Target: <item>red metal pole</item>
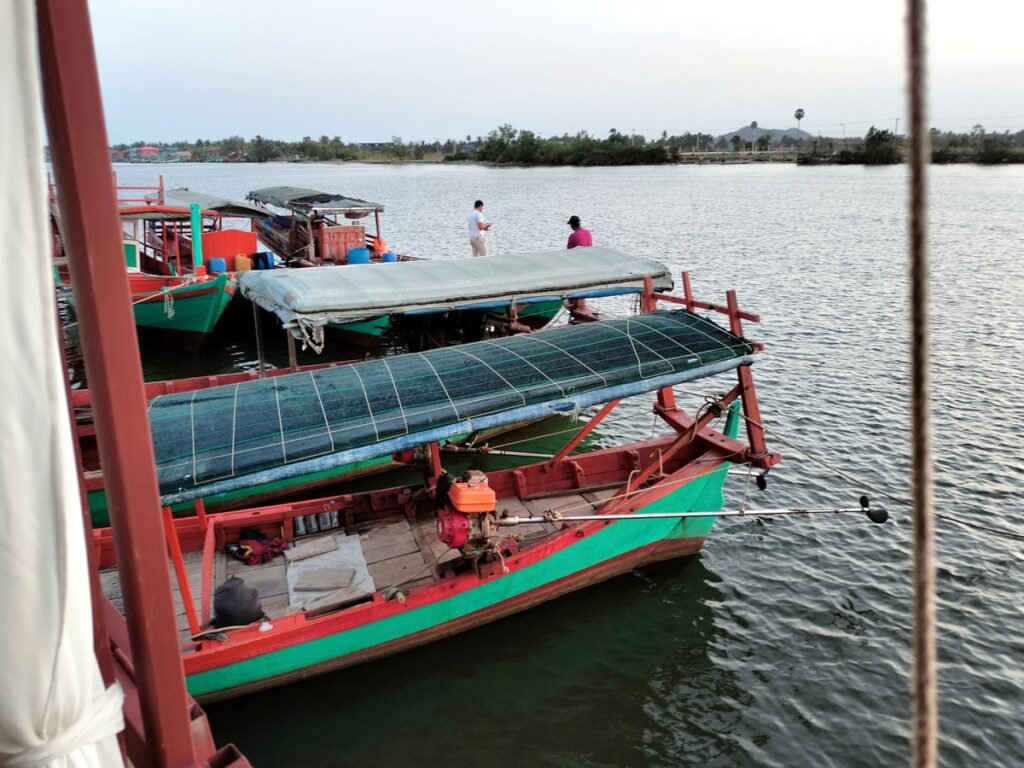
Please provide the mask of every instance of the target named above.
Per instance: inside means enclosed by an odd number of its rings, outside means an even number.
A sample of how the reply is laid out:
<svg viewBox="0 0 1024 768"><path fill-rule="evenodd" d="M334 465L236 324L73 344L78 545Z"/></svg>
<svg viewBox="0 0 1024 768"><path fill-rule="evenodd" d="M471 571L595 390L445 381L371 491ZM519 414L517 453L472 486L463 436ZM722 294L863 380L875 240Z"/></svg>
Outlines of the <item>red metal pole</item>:
<svg viewBox="0 0 1024 768"><path fill-rule="evenodd" d="M685 304L688 311L694 312L695 307L690 277L688 270L687 271L682 272L682 278Z"/></svg>
<svg viewBox="0 0 1024 768"><path fill-rule="evenodd" d="M171 557L191 634L195 635L199 633L200 627L193 596L184 561L181 546L174 523L171 507L163 507L163 521L165 538Z"/></svg>
<svg viewBox="0 0 1024 768"><path fill-rule="evenodd" d="M206 515L205 504L204 500L200 498L195 500L194 505L197 519L202 529L205 531L208 524L208 519Z"/></svg>
<svg viewBox="0 0 1024 768"><path fill-rule="evenodd" d="M153 547L163 535L138 348L122 248L90 21L85 0L37 0L42 80L51 155L62 205L65 245L76 295L84 358L92 392L96 425L126 610L134 671L152 765L177 767L196 764L169 575L165 558L152 556Z"/></svg>
<svg viewBox="0 0 1024 768"><path fill-rule="evenodd" d="M429 444L429 455L431 476L430 483L430 487L436 487L437 483L444 471L441 458L439 443L435 441Z"/></svg>
<svg viewBox="0 0 1024 768"><path fill-rule="evenodd" d="M563 459L576 448L589 433L619 404L620 400L616 399L608 403L568 442L554 455L551 461L556 462Z"/></svg>
<svg viewBox="0 0 1024 768"><path fill-rule="evenodd" d="M644 286L641 301L641 311L645 313L655 312L657 309L657 298L653 286L653 279L650 277L644 277ZM658 406L664 410L676 410L676 403L672 387L664 387L657 392L657 398Z"/></svg>
<svg viewBox="0 0 1024 768"><path fill-rule="evenodd" d="M751 451L755 454L761 454L767 451L758 403L752 373L750 366L745 365L737 368L738 379L741 387L741 399ZM741 338L743 334L741 315L735 290L727 290L727 305L729 313L730 328L733 334Z"/></svg>

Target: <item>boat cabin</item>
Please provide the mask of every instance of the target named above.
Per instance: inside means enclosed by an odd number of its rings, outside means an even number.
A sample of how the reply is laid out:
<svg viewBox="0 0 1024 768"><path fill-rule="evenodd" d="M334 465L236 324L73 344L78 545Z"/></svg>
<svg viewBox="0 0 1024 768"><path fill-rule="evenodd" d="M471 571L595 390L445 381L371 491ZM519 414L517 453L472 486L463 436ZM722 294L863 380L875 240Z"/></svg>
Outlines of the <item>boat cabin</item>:
<svg viewBox="0 0 1024 768"><path fill-rule="evenodd" d="M263 216L255 222L257 234L287 266L299 267L367 263L371 261L394 261L407 259L390 250L381 232L381 215L384 205L342 195L297 187L281 186L249 191L248 198L262 207ZM372 213L374 217L374 231L369 234L363 222ZM287 213L276 213L272 209L283 210Z"/></svg>

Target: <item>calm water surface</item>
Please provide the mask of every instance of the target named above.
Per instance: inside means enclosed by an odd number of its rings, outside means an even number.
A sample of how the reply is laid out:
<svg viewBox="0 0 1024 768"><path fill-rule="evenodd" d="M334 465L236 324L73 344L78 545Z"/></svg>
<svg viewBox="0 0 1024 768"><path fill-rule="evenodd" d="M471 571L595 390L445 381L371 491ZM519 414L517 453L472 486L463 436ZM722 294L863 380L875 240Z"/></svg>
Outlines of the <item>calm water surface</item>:
<svg viewBox="0 0 1024 768"><path fill-rule="evenodd" d="M910 527L907 512L893 507L895 522L876 527L856 517L719 522L700 557L638 572L485 628L383 661L208 708L219 741L233 740L260 766L538 765L543 766L885 766L906 764L909 755ZM768 344L755 370L767 425L892 493L908 492L908 395L904 169L816 168L741 166L596 169L493 169L473 167L268 164L121 166L121 183L149 183L162 171L168 184L239 197L254 187L289 184L337 191L386 203L385 236L399 251L436 258L469 256L464 225L475 197L486 200L485 216L496 221L490 246L499 253L562 247L570 213L580 215L598 242L691 270L699 298L716 298L736 286L742 305L763 315L747 332ZM933 168L931 177L937 502L941 510L976 522L994 521L1023 535L1024 411L1015 385L1024 339L1024 169ZM938 591L942 759L947 766L1024 764L1024 544L940 522ZM850 504L861 491L776 442L786 459L753 505ZM147 350L144 360L151 378L251 366L251 345L220 338L203 357L181 359ZM598 439L610 443L651 434L647 401L628 403ZM685 390L690 401L730 385L724 380ZM743 497L742 477L730 479L730 504ZM625 314L628 303L611 301L605 308Z"/></svg>

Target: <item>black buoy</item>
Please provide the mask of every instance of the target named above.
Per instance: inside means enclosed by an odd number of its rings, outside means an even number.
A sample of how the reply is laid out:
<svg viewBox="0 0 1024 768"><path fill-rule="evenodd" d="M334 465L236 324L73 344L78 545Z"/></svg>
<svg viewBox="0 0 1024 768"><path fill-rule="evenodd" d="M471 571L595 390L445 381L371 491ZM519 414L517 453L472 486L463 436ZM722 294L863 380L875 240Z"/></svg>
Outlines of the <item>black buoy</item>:
<svg viewBox="0 0 1024 768"><path fill-rule="evenodd" d="M879 507L875 507L873 508L869 508L865 511L868 517L873 523L881 524L886 522L889 517L889 513L885 508Z"/></svg>
<svg viewBox="0 0 1024 768"><path fill-rule="evenodd" d="M869 503L869 498L865 495L860 496L860 505L867 516L873 523L880 524L885 523L889 517L888 511L882 507L878 507L872 508Z"/></svg>
<svg viewBox="0 0 1024 768"><path fill-rule="evenodd" d="M766 473L762 473L756 477L756 485L758 489L762 491L766 490L767 484Z"/></svg>

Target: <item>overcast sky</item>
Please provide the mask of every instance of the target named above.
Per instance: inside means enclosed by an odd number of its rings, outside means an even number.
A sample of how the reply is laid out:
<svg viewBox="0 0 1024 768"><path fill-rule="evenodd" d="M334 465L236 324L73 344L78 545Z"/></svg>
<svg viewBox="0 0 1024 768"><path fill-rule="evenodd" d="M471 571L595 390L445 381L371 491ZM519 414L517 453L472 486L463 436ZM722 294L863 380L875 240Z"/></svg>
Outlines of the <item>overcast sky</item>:
<svg viewBox="0 0 1024 768"><path fill-rule="evenodd" d="M345 141L430 140L486 133L502 123L548 135L585 130L603 137L612 128L652 135L698 130L718 135L756 120L764 128L794 127L794 109L804 108L803 128L822 135L863 134L870 125L905 127L903 7L901 0L683 2L576 0L457 2L445 0L381 0L360 4L319 0L175 0L91 0L91 12L111 142L196 140L235 134L290 139L340 135ZM929 112L935 127L964 130L979 122L990 130L1023 128L1024 3L1019 0L932 0L929 4L930 87Z"/></svg>

